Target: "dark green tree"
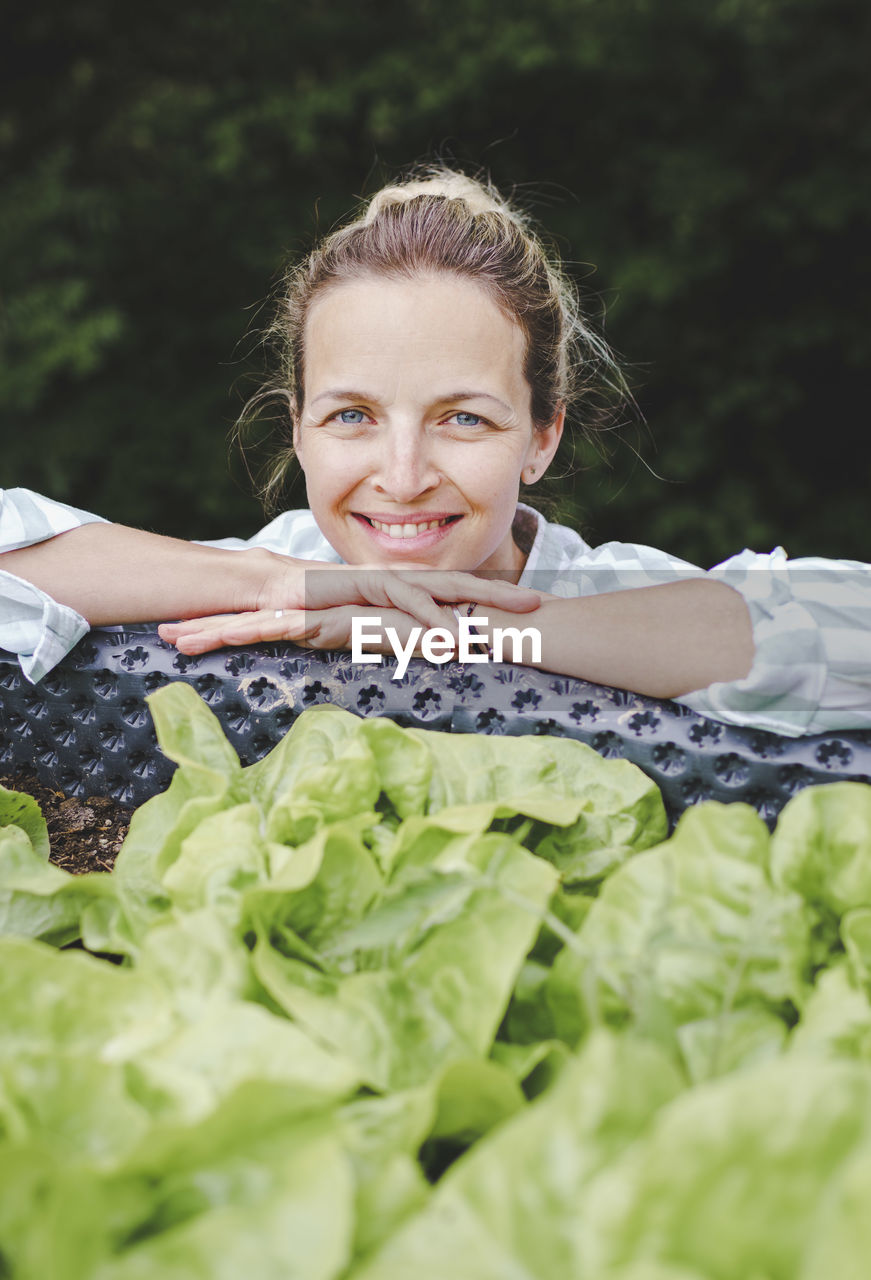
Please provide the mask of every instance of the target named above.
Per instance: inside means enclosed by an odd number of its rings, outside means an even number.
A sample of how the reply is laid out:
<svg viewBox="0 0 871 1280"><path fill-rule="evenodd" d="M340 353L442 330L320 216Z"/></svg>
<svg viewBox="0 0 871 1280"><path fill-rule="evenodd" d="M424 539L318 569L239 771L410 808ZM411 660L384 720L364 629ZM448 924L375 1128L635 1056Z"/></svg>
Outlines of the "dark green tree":
<svg viewBox="0 0 871 1280"><path fill-rule="evenodd" d="M228 468L227 432L261 372L256 330L266 315L261 306L283 263L404 163L437 155L492 172L549 230L628 366L644 417L594 448L581 442L551 489L561 512L593 538L648 541L708 563L746 545L868 558L864 394L871 336L859 318L869 287L871 118L866 67L871 10L860 0L537 0L439 0L292 3L264 0L229 6L157 3L123 11L106 0L72 0L8 15L0 71L0 209L3 485L25 484L118 519L190 537L254 531L261 518L238 461ZM298 484L287 500L305 501Z"/></svg>

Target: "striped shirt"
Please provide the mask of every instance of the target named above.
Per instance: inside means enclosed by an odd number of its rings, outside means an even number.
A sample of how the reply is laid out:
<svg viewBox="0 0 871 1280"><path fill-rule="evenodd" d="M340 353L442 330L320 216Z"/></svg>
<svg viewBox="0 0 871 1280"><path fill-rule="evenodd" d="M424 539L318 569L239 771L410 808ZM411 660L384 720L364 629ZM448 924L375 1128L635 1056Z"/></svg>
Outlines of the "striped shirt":
<svg viewBox="0 0 871 1280"><path fill-rule="evenodd" d="M744 679L717 683L676 700L714 719L795 736L829 731L871 728L871 566L860 562L813 557L789 561L782 547L762 554L745 550L707 571L646 545L612 542L593 548L571 529L548 521L521 503L514 519L513 536L528 558L519 583L565 598L656 585L699 575L724 582L742 594L750 613L755 645L753 668ZM35 682L52 669L89 629L83 617L17 576L0 571L0 647L17 654L26 677ZM28 545L101 518L22 489L0 490L0 552ZM250 539L228 538L207 543L229 549L262 548L316 562L341 562L338 554L326 540L307 509L284 512Z"/></svg>

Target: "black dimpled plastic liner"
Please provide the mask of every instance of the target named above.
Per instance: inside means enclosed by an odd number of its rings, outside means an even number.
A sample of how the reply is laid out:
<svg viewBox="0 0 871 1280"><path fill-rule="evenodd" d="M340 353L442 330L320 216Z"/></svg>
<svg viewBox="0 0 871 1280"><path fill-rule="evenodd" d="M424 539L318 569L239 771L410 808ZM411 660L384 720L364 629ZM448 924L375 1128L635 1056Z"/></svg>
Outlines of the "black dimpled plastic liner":
<svg viewBox="0 0 871 1280"><path fill-rule="evenodd" d="M623 757L639 765L660 787L672 821L689 805L701 800L744 801L754 806L771 825L790 796L807 785L847 779L871 783L871 731L832 733L797 739L725 725L703 717L678 704L511 665L436 666L414 659L402 681L392 679L395 663L353 665L347 653L325 654L277 643L186 658L161 640L152 626L95 629L36 687L22 676L16 656L0 651L0 767L5 774L33 766L42 781L70 795L108 796L127 806L136 806L166 787L175 766L159 752L145 697L170 680L188 681L218 716L228 738L246 765L263 756L281 739L304 708L330 701L362 716L385 715L404 725L465 733L562 735L583 740L604 756Z"/></svg>

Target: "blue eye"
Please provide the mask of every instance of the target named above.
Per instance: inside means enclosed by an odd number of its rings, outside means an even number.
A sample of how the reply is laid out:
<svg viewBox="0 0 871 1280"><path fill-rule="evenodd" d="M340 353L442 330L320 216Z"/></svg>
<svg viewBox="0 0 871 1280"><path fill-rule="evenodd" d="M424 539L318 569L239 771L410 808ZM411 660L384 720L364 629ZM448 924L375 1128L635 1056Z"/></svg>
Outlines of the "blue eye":
<svg viewBox="0 0 871 1280"><path fill-rule="evenodd" d="M472 413L462 412L457 412L454 416L459 426L466 426L471 427L479 425L482 420L480 416Z"/></svg>
<svg viewBox="0 0 871 1280"><path fill-rule="evenodd" d="M365 416L362 410L356 409L347 409L339 412L336 416L339 421L348 425L357 425L361 424Z"/></svg>

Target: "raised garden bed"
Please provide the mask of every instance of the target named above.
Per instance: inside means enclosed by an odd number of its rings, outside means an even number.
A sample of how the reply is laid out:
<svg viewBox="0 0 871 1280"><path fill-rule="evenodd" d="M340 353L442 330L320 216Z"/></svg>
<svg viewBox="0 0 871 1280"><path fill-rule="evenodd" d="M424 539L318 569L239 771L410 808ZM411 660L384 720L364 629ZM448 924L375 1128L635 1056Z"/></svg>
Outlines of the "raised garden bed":
<svg viewBox="0 0 871 1280"><path fill-rule="evenodd" d="M605 757L625 757L643 769L659 786L672 823L689 806L705 799L749 802L771 826L785 803L805 786L844 780L871 781L871 731L826 734L797 739L729 726L702 717L680 705L515 666L434 666L416 659L400 682L392 679L393 665L353 665L348 654L322 654L284 643L186 657L160 640L153 626L96 629L37 687L26 682L13 655L0 653L0 772L33 769L41 782L70 796L104 796L129 809L165 788L175 767L159 752L146 702L147 695L173 679L190 683L220 719L227 737L245 764L261 758L281 739L303 709L327 701L364 717L387 716L404 726L496 735L552 735L581 739Z"/></svg>

